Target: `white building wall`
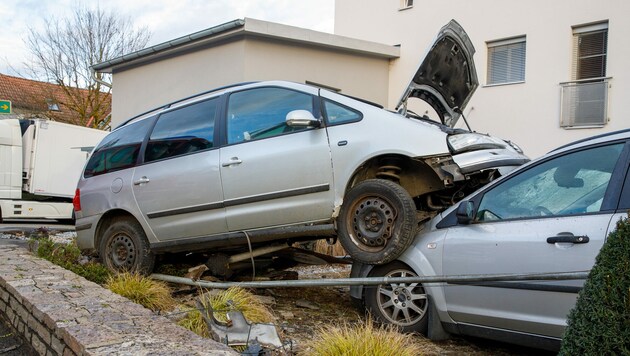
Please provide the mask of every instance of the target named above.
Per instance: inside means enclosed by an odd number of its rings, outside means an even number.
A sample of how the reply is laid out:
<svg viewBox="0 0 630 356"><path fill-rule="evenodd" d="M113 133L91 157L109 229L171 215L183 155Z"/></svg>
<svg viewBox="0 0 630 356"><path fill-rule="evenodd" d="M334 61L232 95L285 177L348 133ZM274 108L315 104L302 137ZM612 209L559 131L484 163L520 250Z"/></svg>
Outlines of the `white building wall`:
<svg viewBox="0 0 630 356"><path fill-rule="evenodd" d="M560 145L585 137L630 127L630 71L627 67L627 59L630 55L630 22L626 19L630 12L630 1L622 0L531 0L527 1L467 0L433 1L415 0L411 8L400 10L401 0L336 0L335 13L335 34L388 44L401 44L401 58L392 61L389 82L388 107L393 108L417 67L421 58L439 29L451 19L457 20L466 30L476 49L475 61L480 85L464 112L474 130L488 133L514 141L523 147L529 156L536 157ZM560 127L560 83L572 80L573 26L594 23L608 20L608 43L607 76L612 77L609 90L608 111L609 122L602 128L566 129ZM517 36L526 36L526 70L524 83L507 85L486 86L487 42Z"/></svg>

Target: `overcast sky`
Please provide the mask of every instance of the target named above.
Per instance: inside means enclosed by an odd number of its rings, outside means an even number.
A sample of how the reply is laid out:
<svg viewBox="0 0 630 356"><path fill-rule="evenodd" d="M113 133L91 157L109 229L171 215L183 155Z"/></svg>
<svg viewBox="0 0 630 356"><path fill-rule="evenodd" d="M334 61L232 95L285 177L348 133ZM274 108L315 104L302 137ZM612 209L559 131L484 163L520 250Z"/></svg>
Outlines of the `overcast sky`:
<svg viewBox="0 0 630 356"><path fill-rule="evenodd" d="M301 0L297 1L281 0L117 0L94 1L84 0L80 2L76 0L0 0L0 74L19 75L14 71L23 72L23 63L28 60L28 53L25 49L24 39L27 35L29 26L41 27L46 18L68 16L74 6L81 3L87 6L100 6L104 9L116 9L122 16L129 17L136 26L146 26L153 33L148 46L166 41L239 18L248 17L332 33L334 21L334 0Z"/></svg>

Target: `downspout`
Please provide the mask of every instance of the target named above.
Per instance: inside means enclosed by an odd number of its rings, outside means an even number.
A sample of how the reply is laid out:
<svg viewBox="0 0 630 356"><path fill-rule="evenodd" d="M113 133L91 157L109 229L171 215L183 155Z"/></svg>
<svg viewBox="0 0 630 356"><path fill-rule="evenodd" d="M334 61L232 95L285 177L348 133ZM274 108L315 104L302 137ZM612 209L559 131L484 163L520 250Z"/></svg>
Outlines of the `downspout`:
<svg viewBox="0 0 630 356"><path fill-rule="evenodd" d="M92 80L93 78L96 82L101 84L111 89L112 89L112 84L109 83L102 80L97 77L96 73L97 73L95 69L92 67L90 67L90 68L92 75Z"/></svg>

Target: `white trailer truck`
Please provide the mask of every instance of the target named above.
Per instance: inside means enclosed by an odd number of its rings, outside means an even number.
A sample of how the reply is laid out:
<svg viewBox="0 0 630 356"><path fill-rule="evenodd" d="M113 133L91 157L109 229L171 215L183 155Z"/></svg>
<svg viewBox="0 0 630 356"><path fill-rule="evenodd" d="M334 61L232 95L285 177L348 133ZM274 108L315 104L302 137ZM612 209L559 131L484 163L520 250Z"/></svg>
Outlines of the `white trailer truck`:
<svg viewBox="0 0 630 356"><path fill-rule="evenodd" d="M81 172L90 151L109 132L41 119L0 119L0 220L5 219L46 219L69 220L73 219L72 199Z"/></svg>

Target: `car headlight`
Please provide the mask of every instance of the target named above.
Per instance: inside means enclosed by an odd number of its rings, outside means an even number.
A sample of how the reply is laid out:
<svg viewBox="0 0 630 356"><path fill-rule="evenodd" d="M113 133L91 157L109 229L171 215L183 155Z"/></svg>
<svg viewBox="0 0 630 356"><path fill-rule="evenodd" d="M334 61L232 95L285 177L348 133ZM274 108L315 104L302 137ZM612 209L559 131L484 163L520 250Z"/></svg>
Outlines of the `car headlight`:
<svg viewBox="0 0 630 356"><path fill-rule="evenodd" d="M506 148L506 142L497 138L492 137L475 133L465 133L463 134L459 134L448 136L448 141L449 147L452 153L459 153L476 150L487 149L501 149Z"/></svg>

